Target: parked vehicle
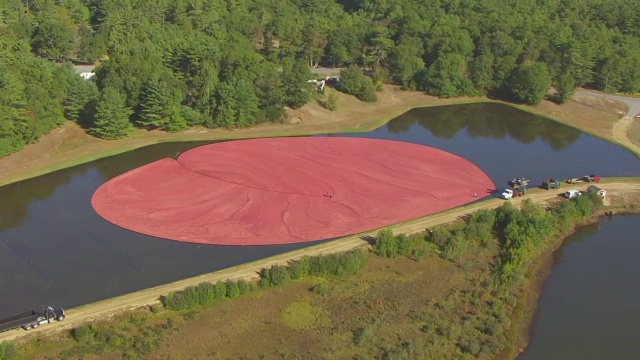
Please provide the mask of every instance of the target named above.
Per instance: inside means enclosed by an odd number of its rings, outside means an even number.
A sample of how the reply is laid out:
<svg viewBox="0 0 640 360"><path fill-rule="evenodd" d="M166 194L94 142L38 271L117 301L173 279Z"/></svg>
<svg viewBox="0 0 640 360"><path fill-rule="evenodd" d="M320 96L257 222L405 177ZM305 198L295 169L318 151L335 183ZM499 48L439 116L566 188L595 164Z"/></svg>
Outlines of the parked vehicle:
<svg viewBox="0 0 640 360"><path fill-rule="evenodd" d="M500 198L507 200L511 199L513 196L513 190L509 189L505 189L500 196Z"/></svg>
<svg viewBox="0 0 640 360"><path fill-rule="evenodd" d="M595 175L586 175L583 177L583 181L588 182L599 182L601 179L602 178Z"/></svg>
<svg viewBox="0 0 640 360"><path fill-rule="evenodd" d="M580 191L576 190L569 190L565 192L564 196L569 199L578 197L579 196L583 194Z"/></svg>
<svg viewBox="0 0 640 360"><path fill-rule="evenodd" d="M41 312L31 311L13 315L11 316L0 319L0 332L16 329L21 329L28 330L37 328L39 325L56 321L63 321L65 318L65 314L64 309L55 309L51 307L45 307Z"/></svg>
<svg viewBox="0 0 640 360"><path fill-rule="evenodd" d="M544 188L548 190L552 189L556 189L560 188L561 184L560 182L554 179L546 179L543 183L543 188Z"/></svg>

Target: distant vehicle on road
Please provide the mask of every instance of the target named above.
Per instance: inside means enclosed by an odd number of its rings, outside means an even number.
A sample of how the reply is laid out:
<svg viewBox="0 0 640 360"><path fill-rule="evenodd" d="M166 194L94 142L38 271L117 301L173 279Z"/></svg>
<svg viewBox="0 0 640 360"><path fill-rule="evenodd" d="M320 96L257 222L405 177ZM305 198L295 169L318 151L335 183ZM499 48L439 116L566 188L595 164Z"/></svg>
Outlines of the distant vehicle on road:
<svg viewBox="0 0 640 360"><path fill-rule="evenodd" d="M579 196L583 194L580 191L571 189L565 192L564 196L569 199L578 197Z"/></svg>
<svg viewBox="0 0 640 360"><path fill-rule="evenodd" d="M39 325L56 321L63 321L65 318L65 314L63 309L55 309L51 307L44 307L42 312L31 311L18 314L3 318L0 319L0 332L16 329L21 329L28 330L37 328Z"/></svg>
<svg viewBox="0 0 640 360"><path fill-rule="evenodd" d="M601 177L594 175L586 175L580 178L568 178L566 182L570 184L573 184L585 182L599 182L601 179Z"/></svg>

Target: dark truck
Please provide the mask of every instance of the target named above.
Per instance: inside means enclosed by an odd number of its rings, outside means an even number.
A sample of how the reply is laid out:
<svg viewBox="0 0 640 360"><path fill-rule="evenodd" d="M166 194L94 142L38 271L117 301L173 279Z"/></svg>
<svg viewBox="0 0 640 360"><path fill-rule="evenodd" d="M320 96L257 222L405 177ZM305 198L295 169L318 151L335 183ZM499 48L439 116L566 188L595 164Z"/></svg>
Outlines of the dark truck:
<svg viewBox="0 0 640 360"><path fill-rule="evenodd" d="M552 189L556 189L560 188L561 184L560 182L554 179L545 179L543 183L542 182L542 187L548 190Z"/></svg>
<svg viewBox="0 0 640 360"><path fill-rule="evenodd" d="M50 323L56 321L63 321L65 317L64 309L54 309L51 307L44 307L42 312L30 311L17 314L0 319L0 332L17 329L21 328L25 330L36 329L40 324Z"/></svg>

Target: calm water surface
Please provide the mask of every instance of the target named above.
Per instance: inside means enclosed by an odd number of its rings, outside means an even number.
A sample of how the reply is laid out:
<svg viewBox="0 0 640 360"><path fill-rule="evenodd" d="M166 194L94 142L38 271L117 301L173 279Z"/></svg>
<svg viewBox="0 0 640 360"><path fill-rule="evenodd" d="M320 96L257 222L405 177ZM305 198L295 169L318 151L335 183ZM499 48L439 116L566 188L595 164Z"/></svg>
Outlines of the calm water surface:
<svg viewBox="0 0 640 360"><path fill-rule="evenodd" d="M581 228L574 236L570 237L558 253L551 274L544 287L533 328L530 346L518 360L575 359L587 360L616 359L638 359L638 342L640 318L640 267L638 261L640 254L640 216L616 216L597 224Z"/></svg>
<svg viewBox="0 0 640 360"><path fill-rule="evenodd" d="M126 171L165 157L175 157L179 152L205 144L192 142L156 145L82 165L0 188L0 317L48 304L54 306L71 307L251 261L314 244L242 247L189 244L164 240L124 230L107 222L95 214L90 203L91 195L104 182ZM433 146L465 157L477 164L501 187L512 177L525 176L539 183L546 177L566 178L592 173L604 176L619 176L640 175L640 162L628 151L565 126L502 105L492 104L469 105L419 109L408 112L379 129L365 134L339 135L398 140Z"/></svg>

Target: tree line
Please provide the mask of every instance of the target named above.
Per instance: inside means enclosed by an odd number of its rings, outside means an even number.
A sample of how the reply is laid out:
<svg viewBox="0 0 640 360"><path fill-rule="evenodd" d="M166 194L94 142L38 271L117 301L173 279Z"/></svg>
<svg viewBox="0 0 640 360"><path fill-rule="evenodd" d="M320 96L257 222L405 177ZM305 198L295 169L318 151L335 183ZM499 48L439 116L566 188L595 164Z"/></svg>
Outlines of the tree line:
<svg viewBox="0 0 640 360"><path fill-rule="evenodd" d="M488 0L251 0L4 0L0 6L0 156L14 152L69 119L82 122L96 136L113 139L126 136L134 126L177 132L190 126L234 128L251 126L262 121L277 121L285 115L285 107L299 108L310 100L309 79L314 78L309 68L318 65L344 67L346 83L341 89L366 101L375 101L375 87L383 81L442 97L489 95L525 103L539 103L553 85L557 102L568 102L577 86L586 86L609 92L640 92L640 20L634 0L541 0L537 2ZM94 81L84 82L60 62L71 61L92 63L101 58ZM356 75L354 69L366 69L369 77L364 80Z"/></svg>

